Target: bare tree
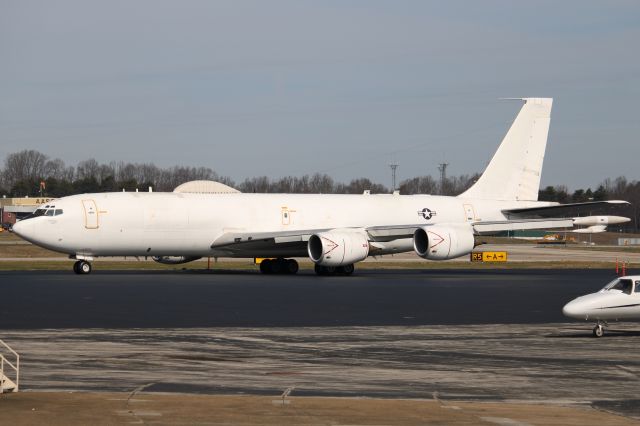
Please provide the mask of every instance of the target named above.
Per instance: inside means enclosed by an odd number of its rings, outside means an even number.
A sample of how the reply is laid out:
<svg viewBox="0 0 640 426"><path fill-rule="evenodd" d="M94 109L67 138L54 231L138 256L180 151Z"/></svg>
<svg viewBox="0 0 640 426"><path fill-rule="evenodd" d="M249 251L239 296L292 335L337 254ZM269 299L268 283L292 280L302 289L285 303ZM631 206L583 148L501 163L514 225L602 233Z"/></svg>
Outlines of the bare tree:
<svg viewBox="0 0 640 426"><path fill-rule="evenodd" d="M422 176L409 179L405 180L400 183L399 189L401 194L434 194L438 192L438 183L433 177L429 176Z"/></svg>
<svg viewBox="0 0 640 426"><path fill-rule="evenodd" d="M334 182L332 178L325 174L321 174L317 173L310 177L309 185L309 189L311 193L334 193Z"/></svg>
<svg viewBox="0 0 640 426"><path fill-rule="evenodd" d="M360 194L367 190L368 190L372 193L388 193L389 191L384 185L373 183L370 179L366 178L360 178L352 180L348 185L340 185L336 188L335 192L352 194Z"/></svg>
<svg viewBox="0 0 640 426"><path fill-rule="evenodd" d="M238 187L241 192L254 193L266 193L271 192L271 183L268 177L264 176L259 176L261 177L248 178L243 181Z"/></svg>
<svg viewBox="0 0 640 426"><path fill-rule="evenodd" d="M76 179L82 180L94 178L98 180L100 176L100 170L101 166L95 159L91 158L80 162L76 167Z"/></svg>
<svg viewBox="0 0 640 426"><path fill-rule="evenodd" d="M46 164L49 157L35 150L24 150L17 153L10 154L5 158L4 177L4 181L7 186L11 187L20 181L25 181L29 180L34 181L44 178L46 173Z"/></svg>

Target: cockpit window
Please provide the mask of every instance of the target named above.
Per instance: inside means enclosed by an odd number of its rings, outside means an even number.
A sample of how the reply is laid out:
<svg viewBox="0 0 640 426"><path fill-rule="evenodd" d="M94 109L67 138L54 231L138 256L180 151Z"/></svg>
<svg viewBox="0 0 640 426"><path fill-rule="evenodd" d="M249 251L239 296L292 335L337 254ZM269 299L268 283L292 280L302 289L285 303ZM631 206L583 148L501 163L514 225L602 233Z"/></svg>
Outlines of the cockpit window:
<svg viewBox="0 0 640 426"><path fill-rule="evenodd" d="M627 294L631 294L633 288L633 284L632 280L628 279L616 279L607 285L603 290L617 290Z"/></svg>
<svg viewBox="0 0 640 426"><path fill-rule="evenodd" d="M37 209L30 215L21 220L25 220L41 216L58 216L63 214L63 209L55 209L55 206L51 205L52 206L46 205L48 206L41 207Z"/></svg>
<svg viewBox="0 0 640 426"><path fill-rule="evenodd" d="M63 209L56 209L56 204L46 204L39 207L32 213L28 216L22 219L23 220L32 219L39 216L59 216L64 213Z"/></svg>
<svg viewBox="0 0 640 426"><path fill-rule="evenodd" d="M29 215L21 220L25 220L41 216L45 215L46 211L46 209L44 208L38 208L30 215Z"/></svg>

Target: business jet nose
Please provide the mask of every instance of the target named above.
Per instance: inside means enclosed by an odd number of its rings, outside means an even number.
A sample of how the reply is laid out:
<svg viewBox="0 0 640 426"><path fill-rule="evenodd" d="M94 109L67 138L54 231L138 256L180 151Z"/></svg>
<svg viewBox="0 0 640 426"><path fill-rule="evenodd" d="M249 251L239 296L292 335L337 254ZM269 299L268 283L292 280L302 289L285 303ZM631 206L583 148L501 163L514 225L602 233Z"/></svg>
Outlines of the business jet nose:
<svg viewBox="0 0 640 426"><path fill-rule="evenodd" d="M562 311L564 316L576 319L583 319L586 314L583 304L578 300L573 300L568 303L563 307Z"/></svg>

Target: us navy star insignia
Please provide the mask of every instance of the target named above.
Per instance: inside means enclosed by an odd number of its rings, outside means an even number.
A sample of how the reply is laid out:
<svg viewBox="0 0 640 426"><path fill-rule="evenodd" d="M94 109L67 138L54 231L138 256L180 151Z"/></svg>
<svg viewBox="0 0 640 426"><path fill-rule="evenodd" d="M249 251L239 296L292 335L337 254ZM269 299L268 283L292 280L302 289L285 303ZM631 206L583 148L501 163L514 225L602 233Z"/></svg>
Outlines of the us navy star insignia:
<svg viewBox="0 0 640 426"><path fill-rule="evenodd" d="M434 211L428 208L422 208L424 209L418 211L418 215L423 217L425 220L429 220L434 216L438 214Z"/></svg>

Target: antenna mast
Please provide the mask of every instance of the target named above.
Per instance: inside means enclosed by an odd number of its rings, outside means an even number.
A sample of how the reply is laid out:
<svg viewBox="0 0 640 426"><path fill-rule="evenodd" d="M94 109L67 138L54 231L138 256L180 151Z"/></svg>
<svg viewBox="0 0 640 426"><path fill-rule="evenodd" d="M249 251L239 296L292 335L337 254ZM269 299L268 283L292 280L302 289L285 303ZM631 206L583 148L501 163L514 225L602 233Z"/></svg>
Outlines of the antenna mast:
<svg viewBox="0 0 640 426"><path fill-rule="evenodd" d="M391 167L392 179L392 193L395 192L396 188L396 171L399 165L397 164L389 164L390 169Z"/></svg>
<svg viewBox="0 0 640 426"><path fill-rule="evenodd" d="M438 169L440 173L440 195L444 195L445 190L446 174L446 169L449 164L450 163L440 163L438 167Z"/></svg>

